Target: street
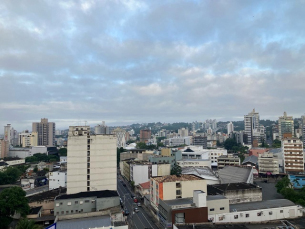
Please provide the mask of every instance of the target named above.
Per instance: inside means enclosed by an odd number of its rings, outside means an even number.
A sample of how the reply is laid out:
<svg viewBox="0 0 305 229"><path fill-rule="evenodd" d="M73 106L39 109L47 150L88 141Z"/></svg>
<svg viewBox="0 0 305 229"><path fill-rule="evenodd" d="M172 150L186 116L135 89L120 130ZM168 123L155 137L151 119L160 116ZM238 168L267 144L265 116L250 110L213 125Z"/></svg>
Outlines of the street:
<svg viewBox="0 0 305 229"><path fill-rule="evenodd" d="M147 214L142 207L138 207L139 211L140 212L134 213L133 209L137 206L136 205L131 197L131 194L135 195L127 188L129 187L124 187L120 181L120 179L119 178L117 183L118 187L118 192L123 202L124 206L124 208L127 208L130 214L128 216L128 220L129 224L131 221L131 228L142 229L147 228L158 229L158 228ZM126 186L128 185L127 183Z"/></svg>

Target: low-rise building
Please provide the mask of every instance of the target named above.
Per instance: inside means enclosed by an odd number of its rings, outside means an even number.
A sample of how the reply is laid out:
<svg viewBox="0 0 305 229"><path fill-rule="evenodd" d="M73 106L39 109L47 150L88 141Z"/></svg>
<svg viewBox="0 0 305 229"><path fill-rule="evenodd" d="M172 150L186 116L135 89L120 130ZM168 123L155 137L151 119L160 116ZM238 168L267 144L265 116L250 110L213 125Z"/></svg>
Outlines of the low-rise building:
<svg viewBox="0 0 305 229"><path fill-rule="evenodd" d="M230 224L239 223L252 223L256 222L258 223L270 221L275 220L287 219L291 219L303 216L303 208L286 199L278 199L274 200L268 200L256 202L236 204L230 204L230 212L226 213L216 214L209 214L209 218L213 219L213 222L218 224L225 223L232 223Z"/></svg>
<svg viewBox="0 0 305 229"><path fill-rule="evenodd" d="M24 158L20 158L16 157L17 158L5 158L5 162L10 166L25 164L25 160Z"/></svg>
<svg viewBox="0 0 305 229"><path fill-rule="evenodd" d="M65 170L62 171L59 170L55 171L49 172L49 190L56 189L62 187L66 187L67 181L67 171Z"/></svg>
<svg viewBox="0 0 305 229"><path fill-rule="evenodd" d="M264 153L259 155L258 160L259 173L262 174L271 175L275 175L279 174L279 161L277 157L278 156L268 152L266 152Z"/></svg>
<svg viewBox="0 0 305 229"><path fill-rule="evenodd" d="M253 167L255 168L258 164L258 157L253 155L246 157L242 163L243 166L248 166Z"/></svg>
<svg viewBox="0 0 305 229"><path fill-rule="evenodd" d="M67 194L61 195L55 198L54 203L54 215L58 216L78 214L79 213L85 213L98 212L110 208L120 206L120 199L118 193L115 191L107 190L102 191L95 191L83 192L72 194Z"/></svg>
<svg viewBox="0 0 305 229"><path fill-rule="evenodd" d="M215 214L222 214L227 213L231 210L230 209L229 199L222 195L207 195L208 216L209 221L213 222L214 219L213 218Z"/></svg>
<svg viewBox="0 0 305 229"><path fill-rule="evenodd" d="M153 155L154 151L150 151L143 149L130 149L120 154L120 161L124 161L130 159L134 159L136 158L143 161L148 161L149 157Z"/></svg>
<svg viewBox="0 0 305 229"><path fill-rule="evenodd" d="M138 185L137 185L136 189L137 187L137 193L142 197L146 196L144 195L149 195L150 193L150 181L147 182L143 183L142 183Z"/></svg>
<svg viewBox="0 0 305 229"><path fill-rule="evenodd" d="M240 164L240 158L237 156L235 156L231 154L227 155L222 155L217 158L217 165L218 169L221 169L225 167L226 166L239 166Z"/></svg>
<svg viewBox="0 0 305 229"><path fill-rule="evenodd" d="M174 175L170 175L161 177L153 177L149 180L151 181L150 188L150 199L152 207L156 210L158 210L159 200L171 200L181 198L189 198L193 196L193 190L202 190L205 192L207 191L206 186L207 181L203 179L194 175L187 175L183 174L179 176Z"/></svg>
<svg viewBox="0 0 305 229"><path fill-rule="evenodd" d="M192 143L193 145L202 146L204 150L205 149L207 148L207 137L203 136L193 136L192 141L193 141Z"/></svg>
<svg viewBox="0 0 305 229"><path fill-rule="evenodd" d="M253 155L257 157L260 156L258 155L268 151L270 149L266 148L264 148L254 147L250 149L249 152L249 156L252 156Z"/></svg>
<svg viewBox="0 0 305 229"><path fill-rule="evenodd" d="M207 190L208 196L218 195L222 195L229 199L229 203L232 204L250 202L262 201L262 188L252 184L244 183L231 183L227 184L215 184L209 185L207 186Z"/></svg>
<svg viewBox="0 0 305 229"><path fill-rule="evenodd" d="M299 189L305 187L305 175L303 174L289 174L288 177L294 189Z"/></svg>
<svg viewBox="0 0 305 229"><path fill-rule="evenodd" d="M167 139L169 140L169 146L175 146L186 145L190 145L191 138L189 137L174 137L176 138L171 138Z"/></svg>

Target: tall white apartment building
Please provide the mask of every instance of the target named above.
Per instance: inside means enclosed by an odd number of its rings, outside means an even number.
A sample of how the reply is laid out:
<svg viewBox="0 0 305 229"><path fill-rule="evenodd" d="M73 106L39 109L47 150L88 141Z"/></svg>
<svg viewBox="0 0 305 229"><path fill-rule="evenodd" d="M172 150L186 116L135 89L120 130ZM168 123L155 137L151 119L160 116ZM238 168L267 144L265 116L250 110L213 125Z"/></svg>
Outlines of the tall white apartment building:
<svg viewBox="0 0 305 229"><path fill-rule="evenodd" d="M294 172L304 172L304 163L303 148L303 144L301 140L297 138L285 138L283 139L282 140L282 150L284 161L284 171L285 173Z"/></svg>
<svg viewBox="0 0 305 229"><path fill-rule="evenodd" d="M117 139L115 135L94 135L90 134L90 126L70 126L69 128L67 153L67 194L70 194L89 191L110 190L117 190L117 181L116 177L117 169Z"/></svg>
<svg viewBox="0 0 305 229"><path fill-rule="evenodd" d="M294 121L292 116L287 116L287 114L288 113L284 112L284 115L280 117L279 118L278 123L279 133L279 137L282 138L284 137L284 134L291 134L291 137L295 136L294 135Z"/></svg>
<svg viewBox="0 0 305 229"><path fill-rule="evenodd" d="M178 129L178 135L181 137L187 137L188 135L188 128L180 128L182 129Z"/></svg>
<svg viewBox="0 0 305 229"><path fill-rule="evenodd" d="M232 122L231 122L227 124L227 133L228 135L234 131L234 126Z"/></svg>
<svg viewBox="0 0 305 229"><path fill-rule="evenodd" d="M37 132L38 134L38 145L41 146L55 146L55 123L53 122L48 122L48 120L47 118L43 118L42 117L41 122L33 122L32 125L32 132Z"/></svg>
<svg viewBox="0 0 305 229"><path fill-rule="evenodd" d="M117 128L113 130L113 134L117 137L117 146L118 148L122 147L126 147L126 131L120 128Z"/></svg>

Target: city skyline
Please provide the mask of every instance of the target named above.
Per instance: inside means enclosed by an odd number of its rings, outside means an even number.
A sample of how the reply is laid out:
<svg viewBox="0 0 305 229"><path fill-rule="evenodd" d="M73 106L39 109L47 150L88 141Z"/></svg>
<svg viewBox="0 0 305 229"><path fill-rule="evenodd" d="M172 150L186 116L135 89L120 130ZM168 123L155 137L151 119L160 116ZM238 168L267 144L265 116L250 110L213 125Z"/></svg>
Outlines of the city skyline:
<svg viewBox="0 0 305 229"><path fill-rule="evenodd" d="M4 98L0 102L0 127L10 123L19 132L30 128L32 123L46 117L59 129L86 123L92 126L105 120L108 126L148 122L182 122L203 121L209 117L221 121L239 121L254 108L260 113L260 119L277 120L285 111L294 118L300 118L305 112L302 106L305 94L304 55L305 48L303 22L305 12L304 1L279 2L275 1L158 1L146 2L133 0L127 1L43 1L32 3L22 3L9 0L5 0L0 2L0 36L0 95Z"/></svg>

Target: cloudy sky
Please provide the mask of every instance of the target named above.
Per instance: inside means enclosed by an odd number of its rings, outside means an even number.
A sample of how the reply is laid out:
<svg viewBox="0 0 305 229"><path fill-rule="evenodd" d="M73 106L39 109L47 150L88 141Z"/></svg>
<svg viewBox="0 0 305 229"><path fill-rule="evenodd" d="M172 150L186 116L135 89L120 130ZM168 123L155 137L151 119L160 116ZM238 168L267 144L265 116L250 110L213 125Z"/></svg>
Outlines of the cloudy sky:
<svg viewBox="0 0 305 229"><path fill-rule="evenodd" d="M290 116L299 117L305 113L305 21L305 1L286 1L206 0L202 1L158 0L147 1L127 0L85 0L81 1L57 0L26 1L12 0L0 0L0 97L0 127L10 122L16 130L31 129L31 123L45 117L56 123L58 128L66 128L70 125L84 124L85 119L92 126L104 120L110 125L144 122L153 122L202 121L208 118L215 118L219 120L243 120L243 115L256 108L262 119L277 119L285 110Z"/></svg>

